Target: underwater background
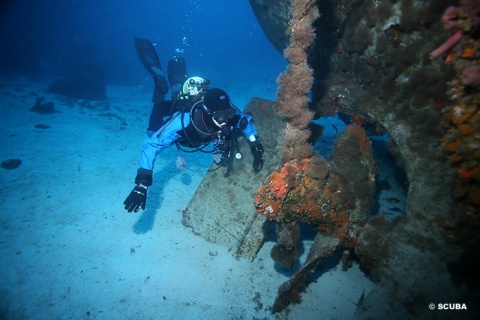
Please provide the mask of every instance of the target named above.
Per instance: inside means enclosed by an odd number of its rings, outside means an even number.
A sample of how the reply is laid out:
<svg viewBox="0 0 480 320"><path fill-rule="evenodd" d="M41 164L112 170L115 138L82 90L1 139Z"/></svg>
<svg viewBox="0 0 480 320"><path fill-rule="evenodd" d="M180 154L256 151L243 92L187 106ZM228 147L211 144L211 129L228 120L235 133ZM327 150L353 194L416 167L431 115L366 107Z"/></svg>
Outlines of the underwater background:
<svg viewBox="0 0 480 320"><path fill-rule="evenodd" d="M210 156L184 153L187 170L174 167L179 152L172 146L156 160L160 179L149 195L149 204L155 215L148 217L125 213L122 203L132 186L141 145L144 139L154 82L142 65L135 51L133 37L142 37L153 41L165 71L167 60L174 56L185 57L189 76L199 76L211 80L212 86L225 89L238 107L243 110L253 96L274 101L277 88L276 79L287 66L286 60L266 38L248 2L244 0L153 1L94 0L10 0L0 4L0 77L1 143L0 160L17 167L0 170L0 264L7 267L0 271L0 318L11 319L305 319L345 319L354 317L359 301L376 286L356 262L348 271L342 271L338 252L317 270L300 304L293 305L286 311L272 316L270 310L279 286L294 274L294 270L285 270L271 261L270 252L275 240L271 229L267 240L254 262L238 260L224 247L207 242L182 225L182 214L211 164ZM372 213L383 214L389 221L404 213L406 184L404 175L386 149L389 136L372 134L380 185ZM64 75L66 69L83 64L97 65L105 78L106 92L104 99L96 100L66 98L46 90L52 82ZM327 159L335 140L351 119L329 117L315 120L324 127L322 138L316 143L316 150ZM44 100L54 108L52 114L38 114L28 110ZM314 237L307 232L300 261L304 261Z"/></svg>
<svg viewBox="0 0 480 320"><path fill-rule="evenodd" d="M48 0L39 2L26 0L3 2L0 26L2 49L0 53L0 70L2 75L48 77L55 76L66 65L73 62L99 62L105 69L108 83L117 84L140 85L148 75L142 67L133 47L133 37L147 38L154 43L164 69L167 61L175 55L185 58L189 76L200 75L212 81L212 86L235 86L241 88L249 83L263 82L271 85L271 91L275 93L275 79L287 64L283 57L266 38L254 15L250 5L247 1L235 0L227 3L219 0L197 1L140 1L135 4L127 0L116 1L112 0L102 1Z"/></svg>

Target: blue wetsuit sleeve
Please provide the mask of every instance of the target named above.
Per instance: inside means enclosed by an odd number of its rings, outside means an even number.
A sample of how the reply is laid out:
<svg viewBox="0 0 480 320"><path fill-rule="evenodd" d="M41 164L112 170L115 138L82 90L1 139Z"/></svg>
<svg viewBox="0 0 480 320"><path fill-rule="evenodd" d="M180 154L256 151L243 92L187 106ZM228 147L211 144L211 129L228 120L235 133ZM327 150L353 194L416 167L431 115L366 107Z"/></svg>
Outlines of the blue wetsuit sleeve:
<svg viewBox="0 0 480 320"><path fill-rule="evenodd" d="M258 132L255 125L254 125L252 121L252 117L250 114L246 114L237 112L240 116L240 120L237 124L236 127L241 129L244 136L248 141L252 141L252 137L254 138L253 141L254 141L259 139ZM247 121L247 125L242 129L242 120L243 118Z"/></svg>
<svg viewBox="0 0 480 320"><path fill-rule="evenodd" d="M156 132L146 139L142 146L138 167L144 169L153 170L156 157L161 151L175 142L181 137L178 132L182 129L183 126L188 126L190 120L190 116L185 116L182 123L182 116L180 113L176 113L169 121Z"/></svg>

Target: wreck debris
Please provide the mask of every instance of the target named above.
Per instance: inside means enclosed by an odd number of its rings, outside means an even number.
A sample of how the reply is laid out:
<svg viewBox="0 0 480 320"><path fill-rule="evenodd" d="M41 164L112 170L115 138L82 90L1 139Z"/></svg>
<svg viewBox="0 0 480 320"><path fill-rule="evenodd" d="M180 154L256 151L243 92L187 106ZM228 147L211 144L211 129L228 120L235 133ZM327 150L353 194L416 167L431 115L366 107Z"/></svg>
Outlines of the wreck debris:
<svg viewBox="0 0 480 320"><path fill-rule="evenodd" d="M278 152L278 138L285 125L283 118L274 112L273 101L253 97L243 111L250 113L255 120L260 136L264 144L265 153L270 156L265 157L263 169L258 174L253 174L250 168L253 158L250 152L244 154L241 160L234 160L234 173L228 177L224 177L222 170L217 170L217 165L213 163L211 169L206 174L186 208L180 212L183 216L182 223L196 234L211 242L226 246L236 258L251 260L255 259L257 252L261 249L265 236L264 230L269 228L269 223L267 219L256 212L252 206L252 200L258 187L264 180L280 163L280 156ZM240 150L249 149L248 143L243 139L238 139ZM211 190L222 190L222 197Z"/></svg>
<svg viewBox="0 0 480 320"><path fill-rule="evenodd" d="M333 252L335 248L339 243L338 239L334 237L324 236L322 234L318 233L315 238L314 245L311 249L307 261L303 267L298 271L295 274L292 278L281 285L278 290L278 295L272 308L272 313L280 312L281 311L292 302L300 302L300 292L305 289L305 281L308 274L315 269L318 264L329 257Z"/></svg>
<svg viewBox="0 0 480 320"><path fill-rule="evenodd" d="M5 169L10 170L12 170L17 168L21 165L22 161L23 160L17 159L9 159L1 162L0 166Z"/></svg>
<svg viewBox="0 0 480 320"><path fill-rule="evenodd" d="M254 202L257 211L272 221L276 221L278 244L273 247L271 255L276 262L290 269L297 258L297 242L300 237L298 226L299 222L313 225L318 231L306 262L294 277L281 286L273 311L279 311L291 302L298 301L300 292L305 288L304 275L313 269L333 252L338 244L347 250L354 249L368 222L373 203L375 176L375 166L371 144L364 130L355 123L347 127L337 140L330 163L317 155L310 158L288 161L279 169L271 173L258 190ZM368 258L368 251L364 251L363 261L376 261L376 256ZM345 257L345 268L348 264L348 253Z"/></svg>
<svg viewBox="0 0 480 320"><path fill-rule="evenodd" d="M94 61L88 62L78 62L65 66L65 67L62 73L62 77L52 82L48 86L47 91L65 96L66 97L75 99L94 100L102 100L106 98L106 83L105 68L101 63Z"/></svg>
<svg viewBox="0 0 480 320"><path fill-rule="evenodd" d="M453 66L462 60L455 54L458 50L465 60L478 63L478 48L476 44L459 48L469 41L478 41L478 36L465 32L446 58L453 63L429 60L429 53L444 42L455 30L446 31L440 21L443 11L453 2L444 0L416 1L369 1L317 1L322 17L316 24L317 41L308 61L315 71L311 106L318 116L334 115L337 111L370 119L380 124L392 139L393 146L390 150L399 165L405 172L408 182L405 215L400 222L393 225L389 233L383 234L384 222L370 218L358 240L354 253L360 257L362 265L376 266L370 275L381 284L365 298L365 307L358 310L360 318L381 318L380 314L397 314L397 318L429 318L432 312L425 308L424 300L441 300L445 297L465 297L444 266L446 257L457 260L462 249L441 233L443 226L450 236L459 236L465 242L478 242L478 209L471 215L472 206L452 212L452 175L456 172L469 180L456 188L458 202L476 194L469 191L478 174L474 166L461 168L463 153L468 153L464 138L472 139L479 131L469 124L459 127L458 138L445 143L453 165L447 164L439 139L445 133L442 118L452 111L465 122L464 105L450 106L449 95L475 93L479 88L463 83L457 85L458 92L449 92L449 81L457 75ZM465 284L474 283L475 265L467 259L459 270ZM479 4L478 0L456 1L465 7ZM397 277L409 269L408 280ZM412 283L415 288L415 296L422 299L412 299ZM459 19L453 18L451 23L464 23ZM468 250L470 254L477 249L478 245ZM379 299L385 299L386 303L378 304ZM465 269L473 270L467 277ZM381 259L368 259L375 256Z"/></svg>
<svg viewBox="0 0 480 320"><path fill-rule="evenodd" d="M54 103L52 101L44 102L46 100L42 97L36 97L36 99L35 104L28 110L37 113L43 114L62 113L54 107Z"/></svg>

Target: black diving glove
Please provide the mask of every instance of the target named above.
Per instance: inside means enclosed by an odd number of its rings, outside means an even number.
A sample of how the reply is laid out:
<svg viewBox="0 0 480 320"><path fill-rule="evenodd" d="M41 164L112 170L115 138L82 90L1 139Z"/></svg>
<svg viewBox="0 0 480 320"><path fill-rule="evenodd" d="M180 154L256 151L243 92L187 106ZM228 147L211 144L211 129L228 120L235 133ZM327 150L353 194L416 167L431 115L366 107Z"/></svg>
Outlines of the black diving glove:
<svg viewBox="0 0 480 320"><path fill-rule="evenodd" d="M147 195L147 191L148 187L144 185L140 184L134 187L134 188L129 195L125 200L123 203L125 206L125 210L129 211L127 212L133 212L131 211L138 212L140 208L141 207L143 211L145 209Z"/></svg>
<svg viewBox="0 0 480 320"><path fill-rule="evenodd" d="M146 201L147 197L147 191L148 187L152 185L153 181L152 177L153 171L147 169L139 168L135 180L136 185L128 196L123 203L125 205L125 209L129 212L138 212L140 209L145 210Z"/></svg>
<svg viewBox="0 0 480 320"><path fill-rule="evenodd" d="M261 143L259 142L257 142L251 145L251 151L254 158L253 164L253 168L255 172L259 172L262 169L263 165L263 147Z"/></svg>

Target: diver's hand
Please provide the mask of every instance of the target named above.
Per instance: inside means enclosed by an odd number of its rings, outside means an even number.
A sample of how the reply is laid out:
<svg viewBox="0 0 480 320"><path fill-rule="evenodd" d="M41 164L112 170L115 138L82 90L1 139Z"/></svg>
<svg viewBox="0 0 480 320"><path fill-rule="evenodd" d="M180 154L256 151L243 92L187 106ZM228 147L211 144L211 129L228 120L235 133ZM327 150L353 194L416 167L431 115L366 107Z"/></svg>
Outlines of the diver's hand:
<svg viewBox="0 0 480 320"><path fill-rule="evenodd" d="M256 145L251 146L251 151L254 158L253 164L253 168L255 172L259 172L262 169L263 165L263 147L260 143L254 144Z"/></svg>
<svg viewBox="0 0 480 320"><path fill-rule="evenodd" d="M145 209L147 195L147 191L148 187L142 184L138 184L138 185L134 187L134 188L124 202L125 208L128 212L133 212L131 211L138 212L140 208L141 207L143 211Z"/></svg>

